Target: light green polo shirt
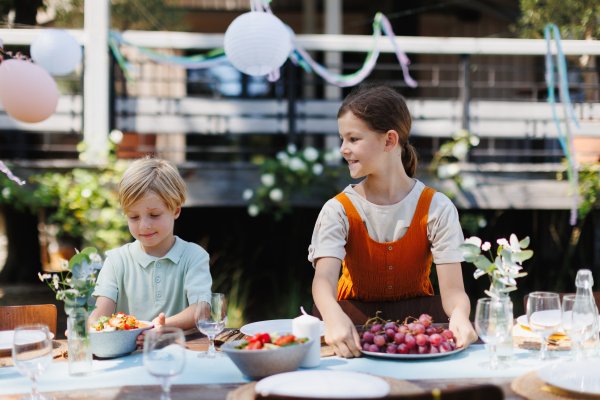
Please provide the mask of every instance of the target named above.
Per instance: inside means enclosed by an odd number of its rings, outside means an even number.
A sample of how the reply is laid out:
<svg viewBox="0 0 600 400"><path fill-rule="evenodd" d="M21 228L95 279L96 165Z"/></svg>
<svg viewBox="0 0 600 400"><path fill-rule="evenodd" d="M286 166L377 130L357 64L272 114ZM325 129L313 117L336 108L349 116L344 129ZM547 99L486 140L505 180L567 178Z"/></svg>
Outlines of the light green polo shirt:
<svg viewBox="0 0 600 400"><path fill-rule="evenodd" d="M106 252L106 259L99 275L93 297L103 296L112 299L116 304L114 312L122 312L142 320L150 321L163 312L168 317L178 314L196 301L199 294L211 292L212 280L209 269L209 255L203 248L194 243L187 242L175 236L176 241L171 249L164 257L158 258L149 255L142 250L140 242L136 241Z"/></svg>

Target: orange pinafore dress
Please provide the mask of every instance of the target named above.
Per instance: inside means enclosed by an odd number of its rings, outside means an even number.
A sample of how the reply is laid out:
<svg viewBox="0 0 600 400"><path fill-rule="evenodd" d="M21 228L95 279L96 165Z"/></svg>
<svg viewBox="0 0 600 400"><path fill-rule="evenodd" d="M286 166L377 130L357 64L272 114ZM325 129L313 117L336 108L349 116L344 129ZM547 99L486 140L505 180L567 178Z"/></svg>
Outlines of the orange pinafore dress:
<svg viewBox="0 0 600 400"><path fill-rule="evenodd" d="M355 299L368 302L381 301L394 301L421 296L432 296L434 292L429 276L433 258L427 232L427 223L429 207L435 190L426 187L420 197L414 216L405 235L397 241L384 243L372 240L358 212L346 194L341 193L334 198L344 206L349 222L348 240L345 247L346 255L343 264L342 275L338 282L337 300Z"/></svg>

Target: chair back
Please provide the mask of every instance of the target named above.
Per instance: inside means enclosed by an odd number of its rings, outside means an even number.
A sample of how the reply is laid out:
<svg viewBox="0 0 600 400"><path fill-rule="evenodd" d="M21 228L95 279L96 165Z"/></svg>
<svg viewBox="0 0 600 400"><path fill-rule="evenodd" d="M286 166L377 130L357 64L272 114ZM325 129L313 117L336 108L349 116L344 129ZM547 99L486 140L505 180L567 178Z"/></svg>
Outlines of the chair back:
<svg viewBox="0 0 600 400"><path fill-rule="evenodd" d="M442 304L441 295L418 297L403 300L388 302L365 302L357 300L346 300L338 301L339 305L355 325L364 325L369 318L375 317L377 311L382 311L380 315L383 319L403 322L406 317L412 316L416 318L425 313L430 315L435 323L448 323L448 318L443 308ZM323 319L316 305L313 305L313 315L320 319Z"/></svg>
<svg viewBox="0 0 600 400"><path fill-rule="evenodd" d="M596 305L600 307L600 292L595 292L594 295L594 300L595 298ZM525 295L523 300L525 313L527 312L527 303L529 295ZM576 293L559 293L559 296L562 304L563 297L570 294L574 295Z"/></svg>
<svg viewBox="0 0 600 400"><path fill-rule="evenodd" d="M42 305L8 306L0 306L0 330L14 330L17 326L36 324L43 324L48 326L50 332L52 332L56 337L57 319L57 309L55 305L51 304L46 304Z"/></svg>

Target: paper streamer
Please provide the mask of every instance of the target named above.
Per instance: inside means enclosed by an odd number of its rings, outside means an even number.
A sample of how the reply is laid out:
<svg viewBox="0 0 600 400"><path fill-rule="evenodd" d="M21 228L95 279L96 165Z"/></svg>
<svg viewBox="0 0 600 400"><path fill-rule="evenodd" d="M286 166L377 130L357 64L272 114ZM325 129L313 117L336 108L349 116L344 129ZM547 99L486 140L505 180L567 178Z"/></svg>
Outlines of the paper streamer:
<svg viewBox="0 0 600 400"><path fill-rule="evenodd" d="M9 179L15 182L19 185L23 185L27 182L21 180L13 174L7 166L1 161L0 162L0 171L6 174Z"/></svg>
<svg viewBox="0 0 600 400"><path fill-rule="evenodd" d="M554 23L548 23L544 29L544 36L547 43L546 66L546 72L545 77L548 90L548 100L551 106L553 118L558 131L560 144L565 154L568 164L567 174L573 188L572 209L571 207L570 223L572 226L576 224L577 219L578 201L578 176L579 166L576 160L573 138L569 122L569 117L579 129L580 125L575 115L570 99L567 75L567 68L564 54L561 45L561 37L559 28ZM557 56L557 66L559 74L559 92L564 111L566 131L566 135L562 132L556 110L556 102L554 90L555 85L554 74L553 56L551 46L551 37L553 34L558 53Z"/></svg>

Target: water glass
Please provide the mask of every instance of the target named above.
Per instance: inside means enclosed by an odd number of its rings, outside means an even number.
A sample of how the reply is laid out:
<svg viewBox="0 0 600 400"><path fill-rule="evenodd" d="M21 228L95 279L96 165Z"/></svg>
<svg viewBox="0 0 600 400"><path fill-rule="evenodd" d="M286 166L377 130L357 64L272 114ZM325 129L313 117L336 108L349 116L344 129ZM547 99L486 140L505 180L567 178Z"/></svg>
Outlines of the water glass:
<svg viewBox="0 0 600 400"><path fill-rule="evenodd" d="M560 299L558 293L542 292L533 292L528 296L527 307L527 314L529 327L533 332L538 334L542 339L542 344L540 353L537 359L543 361L555 358L557 357L549 353L548 348L548 340L550 336L556 333L562 322L562 312Z"/></svg>
<svg viewBox="0 0 600 400"><path fill-rule="evenodd" d="M483 298L478 300L476 308L475 319L475 327L479 336L485 343L489 345L491 356L491 361L480 365L481 367L494 370L501 367L497 352L497 346L506 340L510 336L513 325L512 310L512 304L509 298L494 299L492 298Z"/></svg>
<svg viewBox="0 0 600 400"><path fill-rule="evenodd" d="M571 353L575 361L583 361L582 343L592 337L596 324L596 319L594 315L596 309L595 305L586 299L579 298L575 295L564 295L562 302L563 317L562 322L563 329L566 335L569 336L571 344Z"/></svg>
<svg viewBox="0 0 600 400"><path fill-rule="evenodd" d="M162 391L161 400L170 400L170 389L172 381L177 376L183 371L185 364L185 340L183 332L180 328L175 328L165 327L155 330L148 331L145 336L143 354L143 362L146 369L150 374L158 378L161 382Z"/></svg>
<svg viewBox="0 0 600 400"><path fill-rule="evenodd" d="M209 346L208 351L198 354L198 357L205 358L218 358L222 357L222 353L217 353L214 346L214 340L216 336L225 329L227 322L227 307L224 294L216 293L206 293L199 296L196 303L195 312L195 320L197 328L209 338Z"/></svg>
<svg viewBox="0 0 600 400"><path fill-rule="evenodd" d="M22 326L15 329L13 342L12 355L15 366L22 375L27 376L31 379L31 395L21 398L26 399L40 400L49 398L40 394L37 389L37 383L36 378L47 369L52 362L53 358L52 349L53 349L48 327L45 325L38 324L36 325Z"/></svg>

